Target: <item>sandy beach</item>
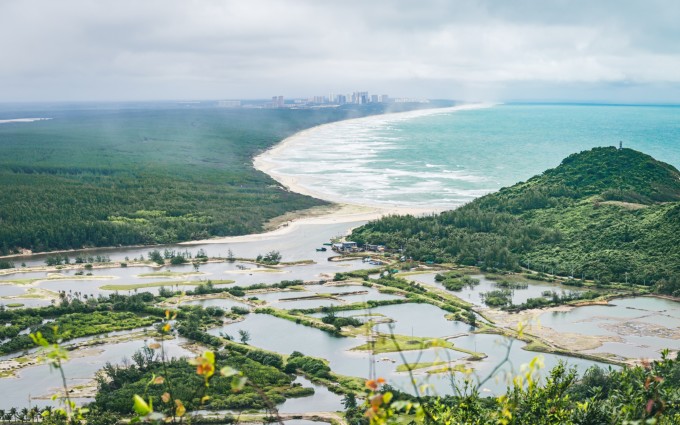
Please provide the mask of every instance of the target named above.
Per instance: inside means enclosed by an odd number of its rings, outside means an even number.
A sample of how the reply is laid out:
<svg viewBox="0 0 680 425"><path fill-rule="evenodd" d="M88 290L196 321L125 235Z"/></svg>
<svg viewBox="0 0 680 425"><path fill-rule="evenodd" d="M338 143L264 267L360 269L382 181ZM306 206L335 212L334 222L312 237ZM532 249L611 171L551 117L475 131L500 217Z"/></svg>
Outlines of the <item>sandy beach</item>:
<svg viewBox="0 0 680 425"><path fill-rule="evenodd" d="M357 203L339 202L325 193L313 190L300 184L296 177L282 174L276 172L277 160L287 148L302 141L308 133L338 123L329 123L301 131L285 139L253 159L253 167L267 174L288 190L294 192L331 202L331 205L313 208L289 213L271 220L265 227L270 230L262 233L185 242L181 244L192 245L211 243L229 243L259 241L290 233L307 224L330 224L345 223L358 225L363 222L377 219L387 215L404 215L408 214L419 216L438 213L444 210L431 207L416 208L410 207L368 205ZM386 115L398 119L402 119L448 112L489 107L489 104L473 104L444 108L437 108L380 115L382 118ZM375 115L345 121L359 122L375 119Z"/></svg>
<svg viewBox="0 0 680 425"><path fill-rule="evenodd" d="M273 147L252 159L254 168L267 174L291 191L324 200L333 203L337 203L337 199L326 193L314 190L301 184L296 177L280 173L276 169L280 165L279 160L284 154L285 150L293 146L304 143L305 138L311 133L330 126L337 125L337 121L301 131L285 139ZM378 117L398 120L465 110L488 108L493 105L488 103L470 104L444 108L435 108L364 117L341 121L345 123L351 122L355 123L370 122ZM376 218L386 214L414 214L419 215L442 211L443 209L437 209L432 207L418 208L408 208L397 206L370 205L357 203L352 205L374 209L377 213L371 218Z"/></svg>

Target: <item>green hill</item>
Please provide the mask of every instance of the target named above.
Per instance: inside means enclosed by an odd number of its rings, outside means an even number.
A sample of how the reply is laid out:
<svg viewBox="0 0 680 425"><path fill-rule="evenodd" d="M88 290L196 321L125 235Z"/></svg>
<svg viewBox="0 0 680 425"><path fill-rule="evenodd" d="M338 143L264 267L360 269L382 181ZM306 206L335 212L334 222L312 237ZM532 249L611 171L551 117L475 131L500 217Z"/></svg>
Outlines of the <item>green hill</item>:
<svg viewBox="0 0 680 425"><path fill-rule="evenodd" d="M597 148L567 157L559 166L529 180L478 199L458 209L430 217L394 216L375 221L354 231L352 238L360 242L382 243L394 248L403 247L406 254L420 260L440 262L451 261L464 264L509 269L528 265L531 269L604 281L625 281L650 285L656 283L663 292L674 292L680 287L680 172L672 166L632 149Z"/></svg>

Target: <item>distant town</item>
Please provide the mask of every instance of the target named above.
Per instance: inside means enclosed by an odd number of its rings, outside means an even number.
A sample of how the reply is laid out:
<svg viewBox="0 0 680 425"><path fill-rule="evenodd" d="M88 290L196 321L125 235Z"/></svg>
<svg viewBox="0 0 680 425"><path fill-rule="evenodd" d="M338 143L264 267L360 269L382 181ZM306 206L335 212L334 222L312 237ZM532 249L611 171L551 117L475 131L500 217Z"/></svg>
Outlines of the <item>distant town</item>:
<svg viewBox="0 0 680 425"><path fill-rule="evenodd" d="M358 105L371 104L402 103L429 103L428 99L410 98L393 98L386 94L371 94L367 91L359 91L349 94L334 94L314 96L307 98L295 98L287 99L282 95L272 96L271 101L237 100L219 100L216 106L224 108L268 108L272 109L281 108L292 108L290 109L309 108L336 107L341 105L352 104Z"/></svg>

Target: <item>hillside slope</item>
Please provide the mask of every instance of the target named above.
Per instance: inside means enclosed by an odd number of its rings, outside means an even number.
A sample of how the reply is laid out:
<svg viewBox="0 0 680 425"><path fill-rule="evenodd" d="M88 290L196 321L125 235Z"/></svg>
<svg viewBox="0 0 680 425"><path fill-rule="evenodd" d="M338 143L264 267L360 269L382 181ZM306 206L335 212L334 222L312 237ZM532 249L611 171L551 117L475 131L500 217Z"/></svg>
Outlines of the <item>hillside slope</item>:
<svg viewBox="0 0 680 425"><path fill-rule="evenodd" d="M360 242L382 243L394 248L403 247L406 254L417 259L439 262L452 261L464 264L513 269L528 265L532 269L605 281L625 281L644 284L677 282L680 270L680 172L672 166L633 149L595 148L568 157L558 166L528 180L478 199L458 209L429 217L395 216L372 222L354 231L352 238Z"/></svg>

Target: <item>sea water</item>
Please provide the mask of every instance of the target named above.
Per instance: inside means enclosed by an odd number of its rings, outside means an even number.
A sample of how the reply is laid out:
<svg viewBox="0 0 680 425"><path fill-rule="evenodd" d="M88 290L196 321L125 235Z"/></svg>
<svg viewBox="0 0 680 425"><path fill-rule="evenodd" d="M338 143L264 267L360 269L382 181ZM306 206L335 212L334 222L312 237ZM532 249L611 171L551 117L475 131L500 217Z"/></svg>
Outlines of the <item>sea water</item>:
<svg viewBox="0 0 680 425"><path fill-rule="evenodd" d="M485 194L527 179L559 164L567 155L600 146L623 146L638 150L680 168L680 106L640 106L537 104L499 104L459 110L451 109L419 111L349 120L318 127L293 136L292 141L272 153L268 159L274 166L271 174L295 178L298 184L327 200L364 204L413 207L452 208Z"/></svg>

